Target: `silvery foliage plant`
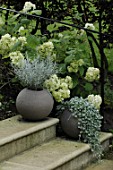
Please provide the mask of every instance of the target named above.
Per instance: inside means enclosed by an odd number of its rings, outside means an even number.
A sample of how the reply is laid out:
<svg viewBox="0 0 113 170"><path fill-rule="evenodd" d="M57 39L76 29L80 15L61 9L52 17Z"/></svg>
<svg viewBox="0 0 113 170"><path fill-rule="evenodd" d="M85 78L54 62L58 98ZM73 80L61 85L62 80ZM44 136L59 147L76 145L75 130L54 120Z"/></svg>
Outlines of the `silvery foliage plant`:
<svg viewBox="0 0 113 170"><path fill-rule="evenodd" d="M14 71L21 84L25 87L27 87L27 88L36 90L44 87L43 86L44 81L48 78L53 74L57 73L57 67L55 62L51 61L52 60L48 57L44 59L40 59L40 57L38 57L33 60L27 59L29 58L25 59L24 58L23 65L21 67L17 67L14 65L13 64Z"/></svg>
<svg viewBox="0 0 113 170"><path fill-rule="evenodd" d="M79 139L84 139L82 140L86 143L89 143L91 145L91 149L94 154L95 152L95 154L97 158L101 158L102 154L102 148L99 139L101 127L101 121L102 117L99 112L99 110L94 107L94 105L89 102L87 98L85 99L81 98L83 97L78 97L76 96L67 101L63 101L59 106L58 104L57 109L59 114L63 112L65 110L69 110L72 114L70 115L78 119L78 127L80 130Z"/></svg>

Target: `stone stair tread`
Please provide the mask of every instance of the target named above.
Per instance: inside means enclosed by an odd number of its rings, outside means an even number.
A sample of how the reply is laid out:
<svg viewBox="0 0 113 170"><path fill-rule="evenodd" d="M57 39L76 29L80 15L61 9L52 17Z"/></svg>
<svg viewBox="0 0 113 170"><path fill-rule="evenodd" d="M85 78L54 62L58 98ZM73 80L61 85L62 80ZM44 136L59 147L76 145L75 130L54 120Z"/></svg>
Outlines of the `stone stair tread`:
<svg viewBox="0 0 113 170"><path fill-rule="evenodd" d="M26 165L23 165L15 163L8 162L4 162L4 164L3 162L1 166L0 164L0 170L36 170L36 167L31 166L33 167L30 166L30 167ZM40 168L40 170L41 170L41 169Z"/></svg>
<svg viewBox="0 0 113 170"><path fill-rule="evenodd" d="M109 160L103 159L103 160L96 163L92 164L85 169L83 170L113 170L113 160Z"/></svg>
<svg viewBox="0 0 113 170"><path fill-rule="evenodd" d="M33 166L35 170L35 168L38 170L48 170L53 169L60 165L60 164L64 164L64 163L86 151L90 148L88 144L86 144L69 140L62 139L62 141L60 138L56 138L56 139L50 141L40 146L36 146L10 159L3 164L3 166L7 166L8 168L13 166L14 163L15 165L15 167L22 166L24 165L24 170L27 170L28 165L31 169ZM5 169L8 170L10 169ZM1 165L0 167L2 167ZM2 170L1 168L0 170Z"/></svg>
<svg viewBox="0 0 113 170"><path fill-rule="evenodd" d="M58 119L53 118L49 118L49 117L42 121L31 122L29 121L24 121L20 115L16 115L18 116L15 116L11 118L6 119L2 121L0 121L0 146L17 139L19 138L23 138L21 137L26 136L37 131L39 131L45 128L58 123Z"/></svg>
<svg viewBox="0 0 113 170"><path fill-rule="evenodd" d="M22 153L17 155L6 161L0 165L1 169L0 170L29 170L29 169L32 170L32 168L38 170L55 170L63 165L64 165L71 160L78 158L74 164L75 170L76 170L76 165L78 169L80 164L80 167L83 163L84 165L84 159L87 163L87 159L91 156L88 153L89 149L90 151L90 146L87 144L75 141L76 140L69 140L61 138L57 138L38 146L36 146ZM101 141L109 139L112 135L111 134L101 133ZM78 157L81 155L83 155L82 159L81 161ZM70 167L71 168L68 167L69 170L74 170L74 169ZM85 159L84 153L86 153L87 151L86 158ZM72 167L74 166L70 164L69 166L73 166ZM13 168L16 167L15 169Z"/></svg>

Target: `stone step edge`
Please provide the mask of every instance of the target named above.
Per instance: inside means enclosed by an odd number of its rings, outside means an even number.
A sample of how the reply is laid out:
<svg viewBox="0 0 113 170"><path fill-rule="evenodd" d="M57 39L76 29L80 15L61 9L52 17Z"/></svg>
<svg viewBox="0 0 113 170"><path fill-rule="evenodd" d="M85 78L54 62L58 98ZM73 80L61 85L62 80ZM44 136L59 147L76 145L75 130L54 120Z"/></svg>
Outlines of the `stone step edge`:
<svg viewBox="0 0 113 170"><path fill-rule="evenodd" d="M90 150L90 146L86 144L84 147L85 148L78 149L80 150L76 152L76 151L67 156L63 157L65 158L60 160L58 161L57 161L54 163L53 163L45 168L47 169L45 170L52 170L57 168L67 163L68 162L72 161L71 160L75 159L86 152Z"/></svg>
<svg viewBox="0 0 113 170"><path fill-rule="evenodd" d="M76 170L81 170L79 169L84 168L90 163L94 160L93 153L92 155L91 149L89 144L84 143L84 144L77 152L76 150L73 152L69 154L60 160L57 161L57 159L54 163L50 163L52 164L46 166L45 170L59 170L66 168L69 169L71 168L71 166L65 166L65 165L69 163L70 164L71 163L72 166L73 162L72 164L71 161L72 163L74 159L75 160L77 167L73 168ZM107 150L109 147L109 145L108 145L111 138L112 140L113 136L111 133L105 133L101 132L102 136L101 134L100 140L101 142L103 147L105 147L104 144L107 140ZM14 165L14 164L18 166L22 166L22 168L27 168L27 165L15 163L14 162L10 162L8 159L6 162L5 160L5 163L9 163L10 165ZM37 168L36 166L30 167L32 166L28 167L32 169L33 167L36 170ZM40 168L40 170L44 170L43 168ZM76 141L74 142L79 143L81 142L77 142ZM39 145L38 147L40 147ZM61 139L62 141L62 138ZM73 165L72 168L73 166L74 167Z"/></svg>
<svg viewBox="0 0 113 170"><path fill-rule="evenodd" d="M45 120L42 124L38 125L37 123L37 126L29 128L29 129L24 131L24 130L20 132L15 133L17 134L10 135L10 136L0 140L0 146L4 145L11 142L15 140L17 140L24 137L34 133L50 127L59 123L59 119L55 118L51 118L49 117L48 117L46 122Z"/></svg>
<svg viewBox="0 0 113 170"><path fill-rule="evenodd" d="M109 139L113 140L113 134L109 132L101 132L100 135L100 141L103 142L108 139L111 140ZM105 134L106 134L106 135L105 136Z"/></svg>
<svg viewBox="0 0 113 170"><path fill-rule="evenodd" d="M78 151L76 153L76 151L67 156L63 159L59 160L61 161L55 161L57 162L53 163L45 168L47 169L45 170L53 170L61 166L74 159L80 156L81 155L85 154L85 152L91 151L91 148L89 144L85 144L84 142L85 146ZM100 139L101 144L102 144L106 141L109 140L109 142L112 138L113 140L113 134L111 133L109 133L101 132ZM92 158L90 157L88 161L88 163L94 160L95 158L94 159L93 155L92 153Z"/></svg>

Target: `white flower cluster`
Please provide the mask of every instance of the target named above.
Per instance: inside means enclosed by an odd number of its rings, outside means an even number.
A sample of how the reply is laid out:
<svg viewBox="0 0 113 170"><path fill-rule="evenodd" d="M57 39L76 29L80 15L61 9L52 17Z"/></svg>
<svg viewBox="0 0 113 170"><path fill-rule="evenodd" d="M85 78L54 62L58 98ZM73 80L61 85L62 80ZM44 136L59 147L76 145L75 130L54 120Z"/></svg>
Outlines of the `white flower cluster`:
<svg viewBox="0 0 113 170"><path fill-rule="evenodd" d="M18 30L18 35L21 36L26 36L27 31L28 30L23 27L25 26L20 26L20 28Z"/></svg>
<svg viewBox="0 0 113 170"><path fill-rule="evenodd" d="M95 95L95 96L92 94L87 97L88 101L94 105L96 109L100 110L98 109L100 109L101 102L102 104L102 99L100 95Z"/></svg>
<svg viewBox="0 0 113 170"><path fill-rule="evenodd" d="M2 104L0 101L0 106L1 108Z"/></svg>
<svg viewBox="0 0 113 170"><path fill-rule="evenodd" d="M32 9L35 10L36 9L36 5L30 2L25 2L24 6L22 11L26 13L27 12Z"/></svg>
<svg viewBox="0 0 113 170"><path fill-rule="evenodd" d="M17 38L15 37L11 37L11 35L10 34L6 34L2 36L0 40L0 54L4 55L5 56L6 54L7 56L13 46L18 42L20 41L21 43L21 47L20 48L24 46L26 43L27 45L26 37L23 37L21 36Z"/></svg>
<svg viewBox="0 0 113 170"><path fill-rule="evenodd" d="M11 60L12 64L16 65L16 66L20 67L24 66L24 58L23 54L19 51L15 51L17 52L13 52L9 53L9 56Z"/></svg>
<svg viewBox="0 0 113 170"><path fill-rule="evenodd" d="M60 32L58 35L59 38L62 38L63 36L62 32L61 34Z"/></svg>
<svg viewBox="0 0 113 170"><path fill-rule="evenodd" d="M87 81L92 82L95 80L99 80L100 76L100 70L97 68L91 67L90 66L87 70L85 78Z"/></svg>
<svg viewBox="0 0 113 170"><path fill-rule="evenodd" d="M20 34L22 30L23 31L26 29L22 26L21 26L18 31Z"/></svg>
<svg viewBox="0 0 113 170"><path fill-rule="evenodd" d="M93 24L91 23L86 23L84 28L88 29L95 30L95 28Z"/></svg>
<svg viewBox="0 0 113 170"><path fill-rule="evenodd" d="M10 34L6 34L2 36L0 42L0 54L4 55L8 53L13 46L17 41L16 37L11 37L11 35Z"/></svg>
<svg viewBox="0 0 113 170"><path fill-rule="evenodd" d="M37 47L37 50L41 58L45 58L49 56L49 58L50 56L52 60L55 60L56 56L53 52L54 46L52 42L48 41L49 42L46 42L41 45Z"/></svg>
<svg viewBox="0 0 113 170"><path fill-rule="evenodd" d="M57 102L60 102L64 100L65 99L70 97L70 90L73 86L72 79L70 76L66 76L65 78L57 78L59 77L55 74L51 76L50 79L47 79L44 84L45 87L50 91Z"/></svg>
<svg viewBox="0 0 113 170"><path fill-rule="evenodd" d="M25 36L20 36L19 38L18 36L18 41L20 41L22 46L22 47L27 44L27 41Z"/></svg>
<svg viewBox="0 0 113 170"><path fill-rule="evenodd" d="M82 36L85 32L83 29L80 29L80 35Z"/></svg>
<svg viewBox="0 0 113 170"><path fill-rule="evenodd" d="M84 65L84 63L83 59L78 59L80 60L75 60L72 62L70 64L67 68L68 72L72 73L71 72L77 73L79 69L80 66Z"/></svg>

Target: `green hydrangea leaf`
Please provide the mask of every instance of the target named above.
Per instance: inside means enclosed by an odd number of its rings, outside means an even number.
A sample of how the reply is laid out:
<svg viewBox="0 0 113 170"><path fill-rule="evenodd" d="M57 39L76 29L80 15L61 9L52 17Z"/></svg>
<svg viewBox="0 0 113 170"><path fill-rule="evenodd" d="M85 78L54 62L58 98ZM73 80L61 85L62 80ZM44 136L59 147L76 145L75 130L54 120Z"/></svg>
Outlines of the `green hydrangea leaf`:
<svg viewBox="0 0 113 170"><path fill-rule="evenodd" d="M59 64L59 69L61 74L65 74L67 72L66 65L64 62L63 64Z"/></svg>
<svg viewBox="0 0 113 170"><path fill-rule="evenodd" d="M93 85L90 83L86 83L84 87L86 91L92 91L93 89Z"/></svg>
<svg viewBox="0 0 113 170"><path fill-rule="evenodd" d="M28 19L23 19L22 18L21 23L24 24L28 25L30 22L30 20Z"/></svg>
<svg viewBox="0 0 113 170"><path fill-rule="evenodd" d="M37 48L36 47L39 43L39 39L35 36L33 35L29 35L27 38L28 47L29 46L33 48Z"/></svg>
<svg viewBox="0 0 113 170"><path fill-rule="evenodd" d="M84 67L79 67L79 72L82 77L84 73Z"/></svg>

